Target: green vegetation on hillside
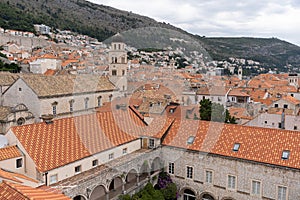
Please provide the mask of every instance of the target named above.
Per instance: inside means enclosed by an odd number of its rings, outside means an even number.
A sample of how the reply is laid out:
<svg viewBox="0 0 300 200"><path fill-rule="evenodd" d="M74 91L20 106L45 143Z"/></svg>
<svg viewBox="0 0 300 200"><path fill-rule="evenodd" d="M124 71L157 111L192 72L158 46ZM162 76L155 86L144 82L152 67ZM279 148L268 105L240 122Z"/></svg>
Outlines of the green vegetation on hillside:
<svg viewBox="0 0 300 200"><path fill-rule="evenodd" d="M222 60L226 60L230 57L243 58L260 62L266 70L272 69L276 69L280 72L297 70L300 65L300 47L278 39L274 38L265 39L261 38L212 38L200 36L190 34L183 30L175 27L169 24L157 22L151 18L135 14L131 12L123 11L106 6L94 4L84 0L0 0L0 27L7 29L21 30L34 32L33 28L33 24L45 24L55 29L68 30L93 37L103 41L118 32L121 32L129 35L131 45L137 48L154 48L159 49L167 47L171 42L174 47L183 47L184 50L187 45L191 51L193 49L201 53L205 59ZM140 29L146 27L156 27L156 29ZM174 32L179 33L179 36L174 36ZM285 67L292 64L291 68ZM162 29L158 32L157 27ZM133 30L129 34L128 30Z"/></svg>

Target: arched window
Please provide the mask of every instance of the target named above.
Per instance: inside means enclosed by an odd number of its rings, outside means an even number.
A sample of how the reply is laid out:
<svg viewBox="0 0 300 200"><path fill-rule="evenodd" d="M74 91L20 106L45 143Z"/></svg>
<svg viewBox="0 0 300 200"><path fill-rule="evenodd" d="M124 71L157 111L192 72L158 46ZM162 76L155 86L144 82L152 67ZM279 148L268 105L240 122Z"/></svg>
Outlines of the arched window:
<svg viewBox="0 0 300 200"><path fill-rule="evenodd" d="M69 109L71 113L72 112L74 111L74 100L73 99L69 101L69 107L70 105Z"/></svg>
<svg viewBox="0 0 300 200"><path fill-rule="evenodd" d="M84 101L84 105L85 109L88 109L88 106L89 98L85 98Z"/></svg>
<svg viewBox="0 0 300 200"><path fill-rule="evenodd" d="M97 100L98 100L97 105L99 107L103 106L102 105L102 96L99 96Z"/></svg>

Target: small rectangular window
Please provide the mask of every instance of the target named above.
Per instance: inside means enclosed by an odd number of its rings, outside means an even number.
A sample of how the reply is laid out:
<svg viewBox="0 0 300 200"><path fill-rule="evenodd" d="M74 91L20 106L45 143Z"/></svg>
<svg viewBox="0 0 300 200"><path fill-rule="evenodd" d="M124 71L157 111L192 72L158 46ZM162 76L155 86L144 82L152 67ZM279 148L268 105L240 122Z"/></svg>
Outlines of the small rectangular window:
<svg viewBox="0 0 300 200"><path fill-rule="evenodd" d="M240 144L239 143L235 143L233 149L233 151L238 151L240 147Z"/></svg>
<svg viewBox="0 0 300 200"><path fill-rule="evenodd" d="M117 70L112 70L112 76L116 76L117 74Z"/></svg>
<svg viewBox="0 0 300 200"><path fill-rule="evenodd" d="M278 128L282 128L282 124L280 123L278 123Z"/></svg>
<svg viewBox="0 0 300 200"><path fill-rule="evenodd" d="M127 154L127 148L124 148L122 151L123 155L126 154Z"/></svg>
<svg viewBox="0 0 300 200"><path fill-rule="evenodd" d="M154 139L149 139L149 148L154 148L155 147L154 143Z"/></svg>
<svg viewBox="0 0 300 200"><path fill-rule="evenodd" d="M284 150L282 153L282 159L287 160L285 159L289 159L290 151Z"/></svg>
<svg viewBox="0 0 300 200"><path fill-rule="evenodd" d="M254 181L253 179L252 183L252 187L251 192L253 195L260 195L261 191L261 182L259 181Z"/></svg>
<svg viewBox="0 0 300 200"><path fill-rule="evenodd" d="M109 160L113 159L114 157L114 153L110 153L109 156Z"/></svg>
<svg viewBox="0 0 300 200"><path fill-rule="evenodd" d="M206 176L205 181L207 183L212 183L213 177L213 172L208 170L206 170L205 173L205 178Z"/></svg>
<svg viewBox="0 0 300 200"><path fill-rule="evenodd" d="M227 185L228 189L236 189L236 177L231 175L228 175L228 184Z"/></svg>
<svg viewBox="0 0 300 200"><path fill-rule="evenodd" d="M193 177L193 167L187 166L187 178L188 178L192 179Z"/></svg>
<svg viewBox="0 0 300 200"><path fill-rule="evenodd" d="M278 108L278 104L274 104L274 107L277 108Z"/></svg>
<svg viewBox="0 0 300 200"><path fill-rule="evenodd" d="M56 105L53 105L52 108L53 115L56 115L57 114Z"/></svg>
<svg viewBox="0 0 300 200"><path fill-rule="evenodd" d="M287 187L282 186L278 186L277 199L280 200L287 200Z"/></svg>
<svg viewBox="0 0 300 200"><path fill-rule="evenodd" d="M16 160L16 168L21 168L23 165L23 160L24 159L20 158Z"/></svg>
<svg viewBox="0 0 300 200"><path fill-rule="evenodd" d="M51 175L50 178L50 182L48 183L52 184L56 183L58 180L58 176L56 173L55 175Z"/></svg>
<svg viewBox="0 0 300 200"><path fill-rule="evenodd" d="M168 170L169 174L174 174L174 163L169 163L169 169Z"/></svg>
<svg viewBox="0 0 300 200"><path fill-rule="evenodd" d="M80 173L81 171L81 165L77 166L75 168L75 173Z"/></svg>
<svg viewBox="0 0 300 200"><path fill-rule="evenodd" d="M187 144L193 144L193 143L195 139L195 137L194 136L190 136L187 141Z"/></svg>
<svg viewBox="0 0 300 200"><path fill-rule="evenodd" d="M96 159L92 161L92 165L93 167L98 165L98 160Z"/></svg>
<svg viewBox="0 0 300 200"><path fill-rule="evenodd" d="M297 126L294 126L294 130L297 130Z"/></svg>
<svg viewBox="0 0 300 200"><path fill-rule="evenodd" d="M19 91L22 91L22 88L19 88Z"/></svg>
<svg viewBox="0 0 300 200"><path fill-rule="evenodd" d="M288 109L288 105L286 104L284 104L284 108L287 109Z"/></svg>

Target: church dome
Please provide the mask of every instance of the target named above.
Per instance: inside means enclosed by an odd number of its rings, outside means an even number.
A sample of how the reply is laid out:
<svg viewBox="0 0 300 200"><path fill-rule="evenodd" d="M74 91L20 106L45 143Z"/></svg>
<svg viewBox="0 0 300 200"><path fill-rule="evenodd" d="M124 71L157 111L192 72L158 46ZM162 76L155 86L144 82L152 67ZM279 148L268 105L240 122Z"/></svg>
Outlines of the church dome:
<svg viewBox="0 0 300 200"><path fill-rule="evenodd" d="M124 43L124 39L122 35L119 33L118 33L113 36L112 37L112 42L115 43Z"/></svg>

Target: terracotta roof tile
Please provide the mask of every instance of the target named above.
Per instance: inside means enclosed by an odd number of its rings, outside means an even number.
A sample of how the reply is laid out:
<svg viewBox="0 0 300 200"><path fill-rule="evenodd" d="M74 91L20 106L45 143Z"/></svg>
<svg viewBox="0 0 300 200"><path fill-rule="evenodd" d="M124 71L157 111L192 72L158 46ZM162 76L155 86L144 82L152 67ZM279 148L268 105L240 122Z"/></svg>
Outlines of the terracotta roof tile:
<svg viewBox="0 0 300 200"><path fill-rule="evenodd" d="M185 120L181 121L175 121L170 130L163 143L164 145L168 145L183 148L226 156L248 160L264 163L287 167L300 169L300 132L284 130L253 127L218 123L212 122L192 120ZM286 150L290 151L289 159L282 159L282 152ZM187 144L187 138L194 135L195 139L193 144ZM240 143L240 148L237 152L233 151L233 147L235 143Z"/></svg>
<svg viewBox="0 0 300 200"><path fill-rule="evenodd" d="M70 198L62 194L52 193L54 192L45 191L41 189L25 186L15 183L5 181L1 183L0 184L0 195L1 199L10 200L70 200Z"/></svg>
<svg viewBox="0 0 300 200"><path fill-rule="evenodd" d="M108 149L137 139L137 136L143 132L146 125L135 113L131 111L115 110L117 111L104 112L100 112L93 114L55 120L50 124L42 123L13 127L12 130L18 139L35 163L39 171L44 172L92 155L94 154Z"/></svg>
<svg viewBox="0 0 300 200"><path fill-rule="evenodd" d="M10 180L18 183L23 183L23 180L25 180L29 181L33 183L38 183L38 181L28 177L22 174L17 173L8 171L0 168L0 177L4 179Z"/></svg>
<svg viewBox="0 0 300 200"><path fill-rule="evenodd" d="M100 91L115 90L115 86L111 83L107 77L90 75L80 75L76 76L72 75L59 75L55 76L33 75L22 75L21 77L33 90L39 97L57 96L62 95L68 95L81 93L98 92Z"/></svg>
<svg viewBox="0 0 300 200"><path fill-rule="evenodd" d="M14 158L19 157L23 156L22 155L20 151L17 147L18 146L8 146L10 147L0 148L0 161Z"/></svg>

